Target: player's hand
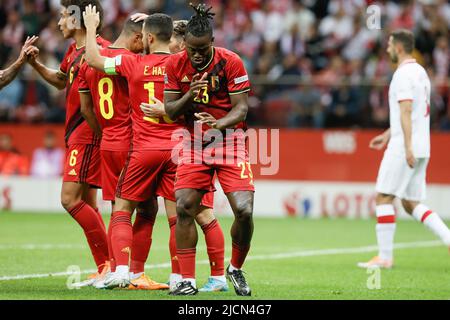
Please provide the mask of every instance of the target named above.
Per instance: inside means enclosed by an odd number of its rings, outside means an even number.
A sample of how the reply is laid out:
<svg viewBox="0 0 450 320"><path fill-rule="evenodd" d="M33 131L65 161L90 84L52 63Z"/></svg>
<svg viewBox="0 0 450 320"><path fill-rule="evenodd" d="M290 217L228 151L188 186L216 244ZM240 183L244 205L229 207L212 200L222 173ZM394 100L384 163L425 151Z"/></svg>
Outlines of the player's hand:
<svg viewBox="0 0 450 320"><path fill-rule="evenodd" d="M97 12L96 6L92 6L91 4L86 7L84 13L83 11L83 16L84 22L86 29L91 29L89 30L95 29L99 26L100 22L100 16L99 12Z"/></svg>
<svg viewBox="0 0 450 320"><path fill-rule="evenodd" d="M206 80L208 75L208 74L206 71L200 78L200 74L197 74L193 76L192 81L190 87L190 92L192 97L197 97L200 91L200 90L208 85L208 81Z"/></svg>
<svg viewBox="0 0 450 320"><path fill-rule="evenodd" d="M200 120L196 121L201 124L205 124L215 129L217 128L217 119L215 119L211 114L204 112L200 112L202 113L195 113L195 117Z"/></svg>
<svg viewBox="0 0 450 320"><path fill-rule="evenodd" d="M40 51L37 47L33 46L29 46L26 50L25 52L26 54L28 63L32 64L36 61L39 56Z"/></svg>
<svg viewBox="0 0 450 320"><path fill-rule="evenodd" d="M416 160L414 156L413 152L411 148L407 148L406 151L406 160L410 168L414 168L416 163Z"/></svg>
<svg viewBox="0 0 450 320"><path fill-rule="evenodd" d="M372 149L374 149L379 151L385 148L385 147L389 141L389 137L384 134L382 134L377 136L370 141L369 146Z"/></svg>
<svg viewBox="0 0 450 320"><path fill-rule="evenodd" d="M28 51L31 47L35 47L32 45L37 41L39 37L38 36L34 36L30 37L28 36L21 50L18 60L19 63L22 64L26 62L28 58Z"/></svg>
<svg viewBox="0 0 450 320"><path fill-rule="evenodd" d="M148 15L144 13L136 13L132 15L131 15L130 19L134 22L136 23L142 21L146 19L149 15Z"/></svg>
<svg viewBox="0 0 450 320"><path fill-rule="evenodd" d="M160 117L166 115L163 102L162 102L158 99L154 97L152 99L154 103L146 104L148 103L141 103L140 108L146 117Z"/></svg>

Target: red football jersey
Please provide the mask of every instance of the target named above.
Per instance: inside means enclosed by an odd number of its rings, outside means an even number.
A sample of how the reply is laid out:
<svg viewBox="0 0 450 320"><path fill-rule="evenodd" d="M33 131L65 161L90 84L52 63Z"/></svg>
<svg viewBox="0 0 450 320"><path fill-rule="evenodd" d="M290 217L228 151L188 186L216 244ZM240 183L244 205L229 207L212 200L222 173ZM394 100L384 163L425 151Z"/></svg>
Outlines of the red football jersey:
<svg viewBox="0 0 450 320"><path fill-rule="evenodd" d="M76 48L76 43L73 43L69 48L60 66L60 72L67 76L66 93L66 110L65 133L65 140L67 145L78 144L94 144L98 145L100 141L98 137L96 137L81 114L80 107L80 99L78 90L79 86L79 78L78 76L80 69L84 62L85 47ZM106 40L100 37L97 37L98 46L105 47L111 44Z"/></svg>
<svg viewBox="0 0 450 320"><path fill-rule="evenodd" d="M193 67L186 51L172 55L167 64L166 72L167 74L165 86L165 92L185 94L190 88L190 84L194 75L199 74L202 76L206 71L208 74L207 79L209 83L208 87L200 91L198 96L193 100L193 108L185 112L185 118L187 127L192 129L196 120L194 113L206 112L218 119L223 118L232 108L230 96L250 91L250 85L249 78L242 61L238 55L224 48L217 47L213 47L213 52L211 60L205 67L200 70ZM235 128L246 128L245 122L240 122ZM204 131L210 129L206 124L202 127Z"/></svg>
<svg viewBox="0 0 450 320"><path fill-rule="evenodd" d="M168 116L153 118L146 117L140 109L140 103L149 103L153 96L163 102L164 86L164 78L166 74L166 63L170 55L166 53L155 53L150 55L139 56L121 55L117 56L111 64L111 69L105 70L108 74L117 74L126 78L128 82L130 99L132 110L133 146L133 150L170 150L177 145L177 141L171 141L174 130L184 127L181 122L172 122Z"/></svg>
<svg viewBox="0 0 450 320"><path fill-rule="evenodd" d="M78 77L80 77L79 92L89 92L93 100L96 117L102 128L102 134L101 149L111 151L128 151L130 146L132 134L131 121L131 110L129 100L128 84L126 78L119 76L110 76L96 70L85 64L81 67ZM123 48L118 48L108 47L100 51L101 55L105 57L114 57L120 55L135 55L130 51Z"/></svg>

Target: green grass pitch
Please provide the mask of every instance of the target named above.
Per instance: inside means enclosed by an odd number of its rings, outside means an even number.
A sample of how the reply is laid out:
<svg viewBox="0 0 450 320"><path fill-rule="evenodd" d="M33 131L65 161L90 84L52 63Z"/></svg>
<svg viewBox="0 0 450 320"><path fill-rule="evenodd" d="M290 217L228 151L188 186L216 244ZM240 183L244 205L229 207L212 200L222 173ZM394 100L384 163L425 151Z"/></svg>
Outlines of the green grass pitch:
<svg viewBox="0 0 450 320"><path fill-rule="evenodd" d="M255 230L250 257L245 265L248 280L253 290L253 296L249 298L237 297L233 290L226 293L202 293L189 299L400 299L450 299L450 256L447 248L437 242L435 237L421 225L411 220L398 222L396 238L399 248L395 250L396 266L391 270L384 270L379 274L368 274L365 270L356 268L356 263L372 257L376 253L375 246L374 220L360 220L334 219L314 220L289 218L281 219L256 218ZM88 288L69 290L66 285L68 276L49 276L44 274L65 272L68 266L77 265L84 271L94 267L83 233L77 225L68 215L17 213L0 212L0 300L11 299L177 299L168 296L166 291L135 291L117 290L105 291ZM159 217L154 228L153 244L148 263L147 273L157 281L165 282L169 276L168 227L165 217ZM202 231L199 234L197 277L198 285L202 285L208 277L209 266L204 262L207 258ZM226 257L230 256L230 243L229 230L233 219L220 217L220 221L226 237ZM375 284L374 279L379 279L380 289L369 289L367 283ZM30 275L24 279L10 279L21 275ZM38 274L45 275L38 278Z"/></svg>

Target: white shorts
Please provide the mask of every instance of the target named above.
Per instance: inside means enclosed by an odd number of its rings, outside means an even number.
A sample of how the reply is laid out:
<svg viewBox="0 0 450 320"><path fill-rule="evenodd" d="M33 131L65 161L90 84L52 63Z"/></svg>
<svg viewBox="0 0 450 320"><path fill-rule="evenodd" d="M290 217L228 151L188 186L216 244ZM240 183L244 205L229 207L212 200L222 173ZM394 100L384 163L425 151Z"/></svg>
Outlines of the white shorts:
<svg viewBox="0 0 450 320"><path fill-rule="evenodd" d="M405 157L400 155L394 155L386 151L381 163L377 179L376 188L376 192L384 194L393 195L401 199L413 201L422 201L426 199L426 171L429 160L429 158L420 158L416 159L416 163L414 168L410 168L408 165Z"/></svg>

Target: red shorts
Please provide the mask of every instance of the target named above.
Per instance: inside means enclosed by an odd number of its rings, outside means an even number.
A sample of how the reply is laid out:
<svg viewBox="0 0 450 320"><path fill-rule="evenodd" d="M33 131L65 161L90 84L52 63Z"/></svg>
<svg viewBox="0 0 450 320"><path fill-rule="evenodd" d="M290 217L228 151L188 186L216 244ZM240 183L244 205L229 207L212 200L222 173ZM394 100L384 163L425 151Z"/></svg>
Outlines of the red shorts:
<svg viewBox="0 0 450 320"><path fill-rule="evenodd" d="M214 178L216 173L224 193L240 191L255 191L252 172L247 150L241 154L236 156L232 163L227 163L223 160L222 163L204 163L196 164L189 160L193 158L193 150L191 155L186 157L183 155L177 170L177 177L175 185L175 190L186 189L193 189L209 191L215 191Z"/></svg>
<svg viewBox="0 0 450 320"><path fill-rule="evenodd" d="M171 201L176 202L175 192L174 188L177 169L177 165L172 161L166 165L164 172L161 172L158 178L156 194L159 196ZM204 195L202 200L201 205L210 208L214 208L214 192L209 192Z"/></svg>
<svg viewBox="0 0 450 320"><path fill-rule="evenodd" d="M93 187L101 187L100 154L100 149L98 145L80 144L74 144L67 147L66 150L65 164L63 178L63 182L72 182L88 184Z"/></svg>
<svg viewBox="0 0 450 320"><path fill-rule="evenodd" d="M171 151L147 150L135 150L130 153L118 182L116 193L117 198L141 202L155 196L158 189L163 194L173 200L173 190L170 196L170 177L176 170L176 165L172 162L171 155ZM158 183L161 186L158 188Z"/></svg>
<svg viewBox="0 0 450 320"><path fill-rule="evenodd" d="M102 190L103 200L108 201L115 201L115 194L119 177L128 157L128 151L113 151L101 150L101 166L102 186Z"/></svg>

